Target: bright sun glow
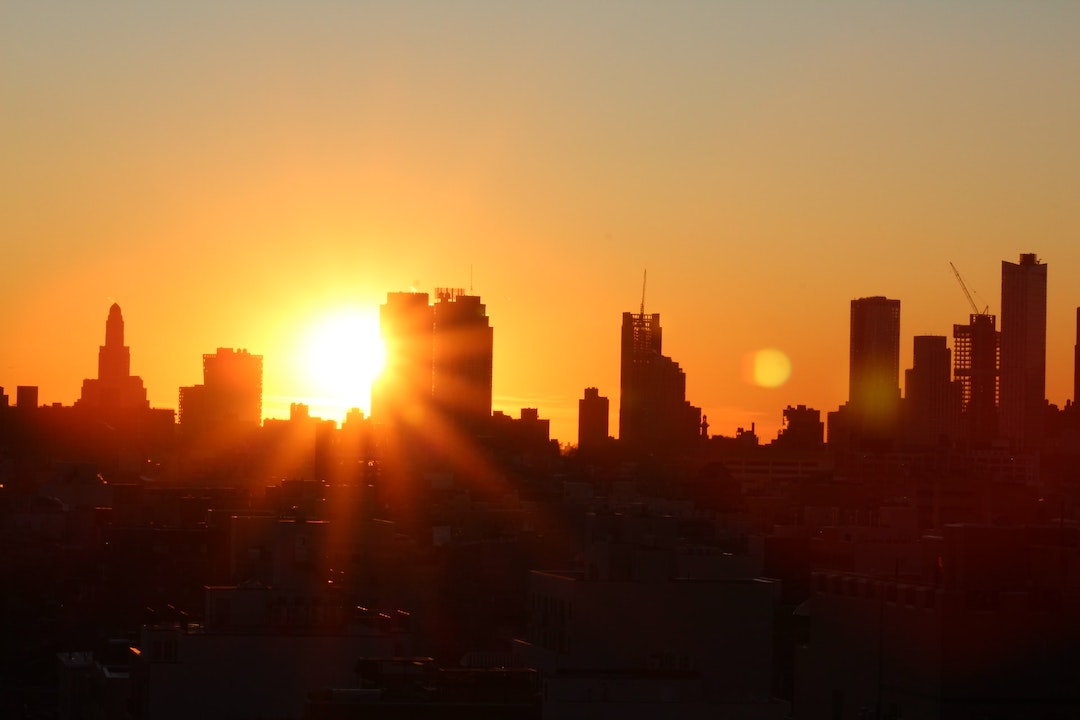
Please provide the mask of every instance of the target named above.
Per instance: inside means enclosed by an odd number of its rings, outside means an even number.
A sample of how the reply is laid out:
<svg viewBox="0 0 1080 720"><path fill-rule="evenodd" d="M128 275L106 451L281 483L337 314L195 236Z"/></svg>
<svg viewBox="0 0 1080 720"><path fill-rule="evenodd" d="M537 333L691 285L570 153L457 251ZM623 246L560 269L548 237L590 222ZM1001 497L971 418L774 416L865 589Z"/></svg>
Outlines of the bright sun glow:
<svg viewBox="0 0 1080 720"><path fill-rule="evenodd" d="M370 390L372 382L382 369L386 352L380 335L377 315L354 308L345 308L325 314L311 325L301 341L301 369L306 386L311 414L331 419L341 419L350 408L361 408L366 414L370 409Z"/></svg>

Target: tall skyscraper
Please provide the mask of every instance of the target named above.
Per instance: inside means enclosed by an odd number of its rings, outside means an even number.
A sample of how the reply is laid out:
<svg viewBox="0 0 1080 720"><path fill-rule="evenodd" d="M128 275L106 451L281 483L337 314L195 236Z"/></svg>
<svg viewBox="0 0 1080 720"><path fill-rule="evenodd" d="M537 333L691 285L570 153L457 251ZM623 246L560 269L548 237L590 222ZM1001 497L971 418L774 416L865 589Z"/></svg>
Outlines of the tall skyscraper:
<svg viewBox="0 0 1080 720"><path fill-rule="evenodd" d="M915 336L913 343L913 367L905 371L905 436L908 442L923 446L934 446L955 439L960 402L960 386L951 380L950 356L946 336Z"/></svg>
<svg viewBox="0 0 1080 720"><path fill-rule="evenodd" d="M149 408L146 390L140 377L130 375L130 350L124 343L124 322L120 306L114 303L110 308L106 323L105 344L99 347L98 364L98 378L84 380L80 397L75 406L109 416Z"/></svg>
<svg viewBox="0 0 1080 720"><path fill-rule="evenodd" d="M629 448L649 454L668 454L686 448L698 437L702 411L685 400L685 375L677 363L662 353L662 333L659 314L625 312L622 321L619 432L620 443Z"/></svg>
<svg viewBox="0 0 1080 720"><path fill-rule="evenodd" d="M961 436L966 442L984 446L997 438L998 426L1000 336L996 326L996 316L984 313L974 313L969 316L969 325L953 325L954 351L954 377L961 387Z"/></svg>
<svg viewBox="0 0 1080 720"><path fill-rule="evenodd" d="M879 296L851 300L850 321L849 405L852 436L865 439L883 440L895 437L898 427L900 398L899 381L899 357L900 301Z"/></svg>
<svg viewBox="0 0 1080 720"><path fill-rule="evenodd" d="M180 388L180 403L179 420L182 432L189 436L233 430L257 428L261 423L262 377L262 355L253 355L244 349L218 348L215 354L203 354L203 385Z"/></svg>
<svg viewBox="0 0 1080 720"><path fill-rule="evenodd" d="M380 309L380 330L386 350L384 369L372 386L372 418L377 422L388 425L403 422L418 427L426 421L432 402L434 338L434 317L427 293L391 292Z"/></svg>
<svg viewBox="0 0 1080 720"><path fill-rule="evenodd" d="M1000 387L1000 429L1002 437L1009 440L1017 450L1034 451L1041 445L1045 404L1046 328L1047 266L1032 253L1020 255L1018 264L1002 260Z"/></svg>
<svg viewBox="0 0 1080 720"><path fill-rule="evenodd" d="M432 393L435 407L453 421L466 423L475 429L491 417L492 401L493 332L480 297L465 294L463 289L436 289L436 302L433 308L433 364Z"/></svg>
<svg viewBox="0 0 1080 720"><path fill-rule="evenodd" d="M1073 405L1080 403L1080 307L1078 307L1076 314L1076 341L1074 347L1074 382Z"/></svg>

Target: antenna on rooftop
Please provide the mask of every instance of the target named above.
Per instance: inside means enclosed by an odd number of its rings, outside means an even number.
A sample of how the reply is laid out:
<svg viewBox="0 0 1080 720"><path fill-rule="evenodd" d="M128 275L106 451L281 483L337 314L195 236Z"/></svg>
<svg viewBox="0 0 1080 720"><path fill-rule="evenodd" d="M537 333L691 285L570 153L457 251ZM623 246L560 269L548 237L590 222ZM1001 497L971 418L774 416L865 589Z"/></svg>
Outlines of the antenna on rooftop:
<svg viewBox="0 0 1080 720"><path fill-rule="evenodd" d="M644 316L645 302L645 296L647 276L647 269L643 271L642 299L641 300L640 313L642 317Z"/></svg>

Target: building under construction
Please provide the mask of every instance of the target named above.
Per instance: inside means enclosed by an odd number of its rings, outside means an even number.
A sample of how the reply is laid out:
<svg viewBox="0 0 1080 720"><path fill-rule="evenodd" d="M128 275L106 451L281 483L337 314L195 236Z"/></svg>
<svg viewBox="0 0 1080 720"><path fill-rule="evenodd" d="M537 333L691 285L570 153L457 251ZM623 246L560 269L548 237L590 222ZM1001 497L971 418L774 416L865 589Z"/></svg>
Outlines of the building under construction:
<svg viewBox="0 0 1080 720"><path fill-rule="evenodd" d="M641 313L624 312L622 322L619 430L620 442L626 447L642 454L668 454L686 449L698 437L701 420L701 410L687 402L685 396L685 374L677 362L662 354L662 332L659 313L646 315L643 307Z"/></svg>
<svg viewBox="0 0 1080 720"><path fill-rule="evenodd" d="M971 313L968 325L955 324L953 328L954 350L954 377L961 385L961 438L970 444L984 445L993 441L997 435L997 412L999 397L999 373L1000 335L996 327L996 315L984 313Z"/></svg>

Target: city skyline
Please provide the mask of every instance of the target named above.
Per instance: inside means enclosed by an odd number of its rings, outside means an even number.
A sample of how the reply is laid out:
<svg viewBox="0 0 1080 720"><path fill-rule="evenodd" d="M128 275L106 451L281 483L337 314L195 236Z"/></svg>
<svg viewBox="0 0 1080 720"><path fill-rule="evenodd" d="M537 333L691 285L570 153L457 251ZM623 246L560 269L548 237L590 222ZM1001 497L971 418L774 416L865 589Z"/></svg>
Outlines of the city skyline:
<svg viewBox="0 0 1080 720"><path fill-rule="evenodd" d="M461 421L489 416L493 410L514 414L522 408L496 408L491 402L491 369L493 365L493 329L479 295L467 295L463 289L437 288L434 297L418 292L389 292L379 311L386 358L385 374L372 376L371 390L374 404L379 383L390 381L395 405L410 397L409 407L385 408L373 415L381 422L410 415L409 423L417 427L426 423L420 412L458 417ZM901 300L874 296L850 300L848 395L835 405L813 408L818 411L854 408L853 428L862 427L868 420L858 420L863 408L890 405L884 425L876 431L864 428L855 433L894 438L902 434L899 400L912 400L909 390L916 381L917 405L924 403L919 376L920 351L926 363L932 351L945 354L934 363L949 370L945 380L956 385L956 412L967 409L968 397L962 389L969 376L971 333L978 319L994 319L992 315L971 314L971 326L953 325L953 335L913 335L914 350L909 367L898 361L905 338L900 332ZM620 431L611 435L622 440L627 420L622 399L631 387L631 394L646 392L636 387L657 386L647 392L674 393L675 401L696 414L698 423L708 417L685 396L686 376L677 362L662 353L660 313L645 314L643 303L640 313L623 312L619 404L609 410L609 422ZM141 377L131 375L131 348L124 344L125 327L120 305L113 302L107 315L105 344L99 347L98 379L84 378L82 396L71 405L86 405L88 388L106 380L114 385L133 383L145 410L151 407ZM1029 264L1041 271L1034 301L1046 302L1046 266L1035 253L1021 253L1019 265L1006 261L1001 262L1003 287L1010 282L1010 273ZM636 356L654 356L673 369L644 384L627 375L627 367L636 367ZM247 350L219 347L214 354L202 354L205 379L208 366L232 357L251 358L257 362L256 383L261 393L262 355L250 356ZM177 387L177 404L156 406L155 412L171 409L180 423L186 395L203 387ZM347 414L357 409L371 416L369 406L342 405L342 417L319 414L317 403L313 416L342 423ZM991 439L996 435L998 403L986 408L994 417L990 428L965 437ZM578 435L581 403L578 399L572 436L552 435L563 444L573 444ZM776 359L767 357L754 372L765 377L782 371L769 364ZM261 411L262 396L251 399L263 419L288 419ZM20 392L29 385L36 403L40 395L39 385L18 384ZM307 399L289 395L291 402L310 408ZM1045 362L1045 353L1036 349L1025 353ZM759 433L761 442L771 442L783 426L775 434ZM780 411L785 417L792 406L805 404L788 401ZM439 381L440 373L450 371L453 382ZM128 402L115 389L109 392L128 406ZM1039 306L1035 316L1044 318L1048 309ZM967 419L964 432L973 432L969 423L982 421ZM1039 428L1030 432L1032 439L1041 435ZM642 439L634 435L631 444L642 444ZM584 391L598 394L598 389L591 386ZM735 435L719 430L711 435ZM959 351L955 365L949 357ZM1036 328L1036 333L1045 336L1045 329ZM1078 330L1080 334L1080 312L1077 308ZM711 422L700 430L704 435Z"/></svg>
<svg viewBox="0 0 1080 720"><path fill-rule="evenodd" d="M1046 397L1060 406L1072 396L1080 221L1070 210L1080 188L1080 86L1080 8L1061 2L1024 10L1007 3L885 6L692 4L671 8L555 5L529 10L477 3L464 7L292 5L275 2L224 9L196 2L181 8L9 5L0 10L0 90L10 111L0 118L0 230L8 273L0 295L0 325L6 334L0 374L4 386L38 385L42 402L72 403L94 368L101 318L114 301L125 308L133 374L143 378L152 407L175 407L177 388L200 383L200 355L220 347L244 347L264 357L265 416L286 417L290 403L323 396L302 355L310 329L334 313L348 312L369 329L387 292L457 285L485 299L494 335L493 404L498 411L537 406L564 443L575 438L577 401L586 386L616 398L619 379L618 316L639 304L641 269L649 269L648 311L663 313L669 353L687 374L687 397L722 435L754 423L763 439L775 436L788 403L829 411L846 397L847 306L852 298L880 295L902 300L900 368L910 368L913 335L949 335L970 309L947 264L954 261L982 306L1001 318L999 262L1032 250L1055 269L1047 290ZM756 353L779 349L791 362L791 377L779 387L762 386L746 368Z"/></svg>
<svg viewBox="0 0 1080 720"><path fill-rule="evenodd" d="M1080 2L1011 0L578 2L249 0L138 3L97 0L7 0L0 4L0 597L6 622L0 650L0 717L132 720L474 716L520 720L621 716L789 720L986 717L1080 718L1080 474Z"/></svg>

